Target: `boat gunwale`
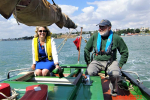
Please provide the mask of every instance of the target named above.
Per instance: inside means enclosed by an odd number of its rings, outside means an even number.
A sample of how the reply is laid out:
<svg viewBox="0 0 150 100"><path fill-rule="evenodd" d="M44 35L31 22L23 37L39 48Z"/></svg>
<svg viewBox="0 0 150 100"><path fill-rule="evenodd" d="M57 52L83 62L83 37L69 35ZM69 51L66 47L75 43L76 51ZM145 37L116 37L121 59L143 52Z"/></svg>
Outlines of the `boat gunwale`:
<svg viewBox="0 0 150 100"><path fill-rule="evenodd" d="M137 80L129 74L130 73L124 72L122 70L122 74L128 78L132 83L132 84L137 85L140 89L140 90L146 94L150 97L150 90L141 83L137 82Z"/></svg>

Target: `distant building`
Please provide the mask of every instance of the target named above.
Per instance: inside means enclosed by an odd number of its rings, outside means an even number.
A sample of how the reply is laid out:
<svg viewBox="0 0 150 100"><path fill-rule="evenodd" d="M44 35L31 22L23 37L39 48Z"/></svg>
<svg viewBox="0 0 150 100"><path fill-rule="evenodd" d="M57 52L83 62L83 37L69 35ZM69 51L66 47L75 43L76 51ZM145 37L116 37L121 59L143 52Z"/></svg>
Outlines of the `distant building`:
<svg viewBox="0 0 150 100"><path fill-rule="evenodd" d="M141 26L140 31L143 32L147 29L148 30L150 30L150 28L148 27L142 27Z"/></svg>
<svg viewBox="0 0 150 100"><path fill-rule="evenodd" d="M120 29L115 29L112 31L116 32L121 30Z"/></svg>
<svg viewBox="0 0 150 100"><path fill-rule="evenodd" d="M146 30L150 30L150 28L148 27L146 27L145 30L148 29Z"/></svg>
<svg viewBox="0 0 150 100"><path fill-rule="evenodd" d="M122 32L121 36L125 36L124 32L123 34Z"/></svg>

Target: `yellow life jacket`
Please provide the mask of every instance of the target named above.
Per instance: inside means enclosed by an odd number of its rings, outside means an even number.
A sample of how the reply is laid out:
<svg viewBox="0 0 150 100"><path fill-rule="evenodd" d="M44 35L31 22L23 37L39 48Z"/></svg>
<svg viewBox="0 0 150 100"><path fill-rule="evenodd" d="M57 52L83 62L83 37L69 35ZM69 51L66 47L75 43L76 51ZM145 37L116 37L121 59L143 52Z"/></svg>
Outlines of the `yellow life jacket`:
<svg viewBox="0 0 150 100"><path fill-rule="evenodd" d="M47 36L46 41L46 48L48 59L48 60L52 60L52 55L51 42L51 36ZM38 44L38 37L37 37L33 39L34 43L35 59L35 61L39 61L39 54L38 49L39 51Z"/></svg>

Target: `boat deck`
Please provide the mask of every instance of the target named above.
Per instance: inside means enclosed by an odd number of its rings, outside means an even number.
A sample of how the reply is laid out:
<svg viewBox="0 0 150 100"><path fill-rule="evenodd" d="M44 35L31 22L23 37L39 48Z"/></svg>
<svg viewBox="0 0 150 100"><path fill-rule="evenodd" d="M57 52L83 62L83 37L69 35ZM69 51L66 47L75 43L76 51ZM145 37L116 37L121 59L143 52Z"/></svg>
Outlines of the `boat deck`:
<svg viewBox="0 0 150 100"><path fill-rule="evenodd" d="M118 88L118 95L116 96L117 97L111 96L109 86L110 81L108 79L104 79L106 78L100 76L101 78L102 85L103 89L104 100L146 100L142 98L142 95L138 95L135 91L127 91L123 89Z"/></svg>
<svg viewBox="0 0 150 100"><path fill-rule="evenodd" d="M104 77L104 74L100 73L99 76L90 76L90 78L91 84L86 84L83 80L85 77L85 75L81 73L81 68L86 68L86 65L81 65L75 64L77 65L72 65L66 66L68 65L61 66L65 68L64 71L63 76L65 77L60 78L58 74L54 74L56 75L56 77L48 76L42 77L44 76L34 76L34 74L33 72L25 73L18 74L17 76L7 79L4 81L1 82L4 83L9 83L11 88L15 89L19 96L17 96L17 100L18 100L24 95L26 91L26 87L29 86L41 84L47 85L48 87L48 99L51 100L150 100L149 98L150 98L149 90L143 86L143 85L136 82L135 81L133 78L132 81L134 81L134 85L132 82L133 87L134 88L128 91L121 89L118 88L118 95L115 97L111 96L109 86L110 80ZM145 92L141 92L140 88L143 88L143 91ZM80 65L80 70L76 70ZM75 71L72 72L71 66ZM130 77L128 74L128 78Z"/></svg>
<svg viewBox="0 0 150 100"><path fill-rule="evenodd" d="M22 79L17 77L21 77L23 76L19 75L15 77L8 79L2 82L5 83L9 83L11 88L15 89L15 91L20 95L16 97L18 100L24 95L26 91L26 87L29 86L41 84L44 84L48 86L48 99L51 100L88 100L103 100L103 92L101 84L98 83L101 83L101 80L99 76L95 76L91 77L91 80L95 81L91 84L93 85L87 85L81 84L82 80L82 74L80 74L76 77L66 77L62 78L56 77L48 77L50 76L44 77L40 76L34 77L30 77L30 79L23 81L16 80L17 79L23 80ZM45 80L47 81L42 81ZM15 78L15 81L14 80Z"/></svg>
<svg viewBox="0 0 150 100"><path fill-rule="evenodd" d="M110 81L107 79L101 76L95 76L91 76L91 79L93 82L91 86L87 86L83 84L77 85L72 84L75 80L76 79L75 77L63 78L60 79L52 77L47 77L43 80L48 80L51 82L52 79L55 80L55 85L54 83L38 82L40 83L31 82L33 79L30 79L30 83L29 81L27 82L23 81L10 81L18 78L18 76L14 77L9 79L3 82L5 83L9 83L11 87L15 89L17 93L19 93L18 99L20 99L25 93L27 85L28 86L42 84L48 85L48 99L51 100L60 100L61 97L61 100L97 100L138 100L144 100L143 98L134 91L126 91L122 89L118 89L118 96L114 97L110 95L110 91L109 86ZM37 77L35 78L37 81L39 80L43 78L44 77ZM100 84L101 82L102 84L102 85ZM100 78L101 77L101 80Z"/></svg>

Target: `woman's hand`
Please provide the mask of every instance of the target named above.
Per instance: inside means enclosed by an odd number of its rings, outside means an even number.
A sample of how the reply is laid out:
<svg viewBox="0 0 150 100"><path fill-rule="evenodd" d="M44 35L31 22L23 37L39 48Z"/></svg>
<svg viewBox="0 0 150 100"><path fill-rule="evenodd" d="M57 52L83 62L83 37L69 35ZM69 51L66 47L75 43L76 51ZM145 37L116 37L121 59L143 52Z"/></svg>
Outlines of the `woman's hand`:
<svg viewBox="0 0 150 100"><path fill-rule="evenodd" d="M36 70L35 69L36 64L34 64L31 66L32 70Z"/></svg>
<svg viewBox="0 0 150 100"><path fill-rule="evenodd" d="M59 69L59 73L61 73L62 70L61 69L59 65L60 64L56 64L55 68L58 69Z"/></svg>

